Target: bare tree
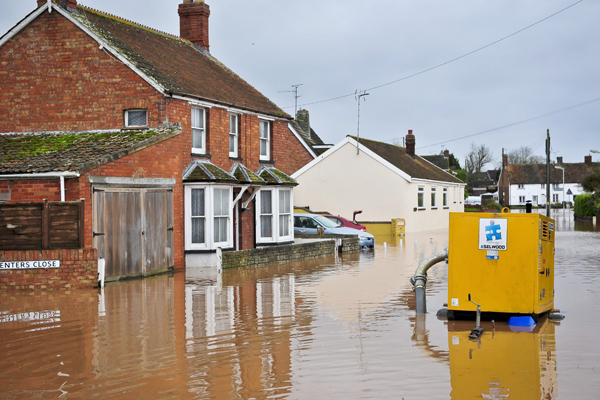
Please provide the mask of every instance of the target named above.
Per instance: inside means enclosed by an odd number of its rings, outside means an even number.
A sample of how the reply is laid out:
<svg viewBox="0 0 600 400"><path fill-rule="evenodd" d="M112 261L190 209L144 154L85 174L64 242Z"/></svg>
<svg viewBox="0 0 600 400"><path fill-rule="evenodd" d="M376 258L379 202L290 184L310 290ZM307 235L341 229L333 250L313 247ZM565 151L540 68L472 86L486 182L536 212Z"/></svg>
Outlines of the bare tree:
<svg viewBox="0 0 600 400"><path fill-rule="evenodd" d="M489 163L493 161L493 152L488 147L483 144L479 146L474 143L472 143L469 151L466 156L465 167L466 170L469 174L481 172L485 166Z"/></svg>
<svg viewBox="0 0 600 400"><path fill-rule="evenodd" d="M545 163L545 158L542 156L537 156L533 154L533 148L526 146L522 146L518 148L513 150L508 153L508 162L511 164L534 164Z"/></svg>

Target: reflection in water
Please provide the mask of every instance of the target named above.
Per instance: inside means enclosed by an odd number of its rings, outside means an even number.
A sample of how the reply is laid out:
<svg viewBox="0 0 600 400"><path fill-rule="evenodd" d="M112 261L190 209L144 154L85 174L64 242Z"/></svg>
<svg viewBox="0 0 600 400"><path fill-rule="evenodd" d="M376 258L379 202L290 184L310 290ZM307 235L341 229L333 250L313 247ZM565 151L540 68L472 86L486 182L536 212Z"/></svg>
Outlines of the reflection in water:
<svg viewBox="0 0 600 400"><path fill-rule="evenodd" d="M264 268L232 270L218 274L200 270L110 284L101 292L0 293L0 398L94 398L227 399L231 398L354 399L358 398L453 399L557 399L559 386L564 399L595 399L596 366L600 348L599 323L589 316L600 308L600 236L597 232L579 231L572 220L556 218L556 304L568 318L559 327L548 321L540 321L533 332L512 332L505 323L483 322L486 331L480 341L472 342L467 337L475 322L449 322L436 319L435 311L447 301L447 265L438 264L429 271L427 297L429 315L415 316L414 295L409 280L420 260L444 249L448 242L447 232L410 234L400 240L379 237L376 251Z"/></svg>

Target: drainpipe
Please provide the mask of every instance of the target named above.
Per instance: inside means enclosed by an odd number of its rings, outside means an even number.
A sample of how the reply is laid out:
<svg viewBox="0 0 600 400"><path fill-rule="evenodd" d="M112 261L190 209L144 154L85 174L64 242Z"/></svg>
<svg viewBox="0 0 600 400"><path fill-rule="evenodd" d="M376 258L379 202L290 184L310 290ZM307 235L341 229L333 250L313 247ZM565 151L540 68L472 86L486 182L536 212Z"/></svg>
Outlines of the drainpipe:
<svg viewBox="0 0 600 400"><path fill-rule="evenodd" d="M415 289L415 294L416 310L417 314L426 314L427 311L426 306L426 295L427 273L428 269L439 262L446 260L448 257L448 248L444 251L433 255L421 262L415 272L415 275L410 279Z"/></svg>
<svg viewBox="0 0 600 400"><path fill-rule="evenodd" d="M79 172L74 172L68 171L66 172L52 172L42 173L20 174L0 175L0 180L20 180L43 179L59 179L60 183L61 201L64 202L65 200L65 193L64 178L76 178L80 177Z"/></svg>

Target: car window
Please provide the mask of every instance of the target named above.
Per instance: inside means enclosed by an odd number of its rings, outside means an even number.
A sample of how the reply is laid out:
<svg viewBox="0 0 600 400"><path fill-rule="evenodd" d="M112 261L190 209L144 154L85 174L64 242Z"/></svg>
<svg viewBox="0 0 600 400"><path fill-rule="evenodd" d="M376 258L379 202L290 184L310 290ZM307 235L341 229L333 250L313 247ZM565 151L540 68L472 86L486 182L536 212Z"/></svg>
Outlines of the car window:
<svg viewBox="0 0 600 400"><path fill-rule="evenodd" d="M337 226L334 222L325 217L320 215L318 215L314 216L314 218L318 223L326 228L336 228Z"/></svg>
<svg viewBox="0 0 600 400"><path fill-rule="evenodd" d="M343 223L340 219L333 217L329 216L325 217L327 218L336 224L337 227L339 227L343 225Z"/></svg>
<svg viewBox="0 0 600 400"><path fill-rule="evenodd" d="M310 217L305 217L299 216L301 217L296 216L294 220L294 226L296 227L300 227L316 229L316 228L320 226Z"/></svg>

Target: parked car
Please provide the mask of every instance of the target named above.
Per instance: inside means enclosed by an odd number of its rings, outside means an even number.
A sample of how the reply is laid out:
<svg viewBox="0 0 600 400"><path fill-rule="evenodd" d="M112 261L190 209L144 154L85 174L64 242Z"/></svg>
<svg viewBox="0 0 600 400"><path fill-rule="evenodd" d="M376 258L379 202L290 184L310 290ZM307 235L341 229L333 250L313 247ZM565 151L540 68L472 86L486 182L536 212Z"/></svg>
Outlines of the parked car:
<svg viewBox="0 0 600 400"><path fill-rule="evenodd" d="M329 219L335 223L337 227L346 227L363 231L366 231L366 227L364 226L348 220L342 217L326 214L324 216Z"/></svg>
<svg viewBox="0 0 600 400"><path fill-rule="evenodd" d="M358 237L361 248L366 249L373 249L375 242L374 236L372 234L351 228L343 227L339 227L332 221L326 217L321 215L313 214L298 213L294 215L294 234L317 235L318 233L318 228L322 228L324 234L354 235Z"/></svg>

